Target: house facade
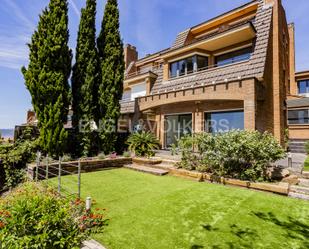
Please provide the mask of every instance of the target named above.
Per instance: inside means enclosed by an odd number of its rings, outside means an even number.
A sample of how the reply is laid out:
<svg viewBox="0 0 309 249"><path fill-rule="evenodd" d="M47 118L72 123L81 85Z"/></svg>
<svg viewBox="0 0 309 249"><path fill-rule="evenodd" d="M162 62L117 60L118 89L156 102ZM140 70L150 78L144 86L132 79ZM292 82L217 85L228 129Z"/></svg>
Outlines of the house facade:
<svg viewBox="0 0 309 249"><path fill-rule="evenodd" d="M125 131L141 126L154 132L160 141L163 148L167 148L179 138L185 134L204 132L216 133L233 129L257 130L262 132L267 131L271 133L283 144L285 140L287 127L294 133L291 122L290 101L301 100L305 97L298 94L299 81L304 76L300 73L295 73L294 25L287 25L285 11L280 0L255 0L212 19L179 33L171 47L139 59L137 49L129 44L125 48L125 56L126 68L123 99L121 103L121 118L119 122L120 130ZM309 71L305 78L309 78Z"/></svg>

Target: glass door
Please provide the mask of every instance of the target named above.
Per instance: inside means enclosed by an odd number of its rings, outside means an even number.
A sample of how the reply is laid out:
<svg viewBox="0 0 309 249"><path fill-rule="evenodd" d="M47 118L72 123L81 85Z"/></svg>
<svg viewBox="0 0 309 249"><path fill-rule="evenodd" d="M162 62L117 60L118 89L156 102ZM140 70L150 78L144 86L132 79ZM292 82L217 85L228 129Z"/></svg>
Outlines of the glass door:
<svg viewBox="0 0 309 249"><path fill-rule="evenodd" d="M192 134L192 114L183 114L179 115L169 115L165 116L165 143L167 148L176 143L178 139L185 135Z"/></svg>

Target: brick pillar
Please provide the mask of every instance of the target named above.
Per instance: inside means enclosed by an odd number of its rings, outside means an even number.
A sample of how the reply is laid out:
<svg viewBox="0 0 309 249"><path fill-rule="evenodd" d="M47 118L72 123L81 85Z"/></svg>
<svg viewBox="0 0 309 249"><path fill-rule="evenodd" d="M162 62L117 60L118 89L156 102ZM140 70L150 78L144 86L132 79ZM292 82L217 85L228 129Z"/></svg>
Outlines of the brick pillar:
<svg viewBox="0 0 309 249"><path fill-rule="evenodd" d="M165 147L165 119L164 115L160 115L160 124L158 128L159 129L160 137L160 142L163 150Z"/></svg>
<svg viewBox="0 0 309 249"><path fill-rule="evenodd" d="M193 113L192 118L193 120L192 124L193 132L196 133L200 133L204 131L203 118L203 113L204 112L200 111L198 104L197 103L195 111Z"/></svg>
<svg viewBox="0 0 309 249"><path fill-rule="evenodd" d="M131 62L139 60L138 59L138 53L136 49L137 48L129 44L127 44L126 46L125 44L124 51L125 68L126 70L129 66Z"/></svg>
<svg viewBox="0 0 309 249"><path fill-rule="evenodd" d="M297 85L295 78L295 73L296 69L295 62L295 30L294 23L292 23L288 25L289 35L289 51L290 69L290 88L289 90L290 94L295 95L297 95L298 94Z"/></svg>
<svg viewBox="0 0 309 249"><path fill-rule="evenodd" d="M246 95L244 101L244 126L245 130L256 130L256 118L257 104L256 97L255 84L255 80L251 79L253 80L247 80L242 82L243 87L247 88L246 89Z"/></svg>
<svg viewBox="0 0 309 249"><path fill-rule="evenodd" d="M166 62L164 62L163 67L163 80L168 80L169 78L169 64Z"/></svg>

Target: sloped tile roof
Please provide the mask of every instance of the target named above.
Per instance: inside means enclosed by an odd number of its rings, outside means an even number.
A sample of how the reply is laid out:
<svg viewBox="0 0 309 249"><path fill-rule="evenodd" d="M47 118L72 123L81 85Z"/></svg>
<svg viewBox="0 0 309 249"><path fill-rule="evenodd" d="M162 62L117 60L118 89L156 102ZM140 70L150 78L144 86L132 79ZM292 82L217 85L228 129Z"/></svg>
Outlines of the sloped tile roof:
<svg viewBox="0 0 309 249"><path fill-rule="evenodd" d="M178 34L174 43L171 48L172 49L178 48L184 46L188 36L190 32L190 29L189 29L187 30L186 30Z"/></svg>
<svg viewBox="0 0 309 249"><path fill-rule="evenodd" d="M254 20L253 24L257 32L257 37L254 51L251 56L250 60L232 65L210 69L179 78L172 79L164 82L163 81L162 77L160 77L163 73L163 69L160 68L161 72L156 72L159 76L154 84L152 91L153 94L160 92L166 92L203 84L210 84L213 82L223 82L227 79L228 81L255 77L260 79L264 75L267 52L268 43L270 35L270 31L272 18L272 5L264 6L264 0L258 0L259 4L255 20Z"/></svg>

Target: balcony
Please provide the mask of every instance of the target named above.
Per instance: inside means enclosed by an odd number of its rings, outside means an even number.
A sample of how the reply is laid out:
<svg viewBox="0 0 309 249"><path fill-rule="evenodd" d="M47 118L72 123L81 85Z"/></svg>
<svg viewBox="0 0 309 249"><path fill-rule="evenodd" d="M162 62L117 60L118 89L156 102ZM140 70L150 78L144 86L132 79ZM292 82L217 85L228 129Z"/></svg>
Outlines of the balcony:
<svg viewBox="0 0 309 249"><path fill-rule="evenodd" d="M135 100L131 101L132 100L122 100L120 101L121 111L120 109L122 115L123 114L131 114L135 113Z"/></svg>
<svg viewBox="0 0 309 249"><path fill-rule="evenodd" d="M176 56L180 53L184 53L190 51L194 49L200 49L211 52L218 50L244 42L254 39L256 36L256 30L254 26L251 21L246 21L234 25L228 26L223 26L219 28L216 32L197 38L193 39L192 41L185 45L181 47L169 50L162 55L162 58L167 59L171 57Z"/></svg>

